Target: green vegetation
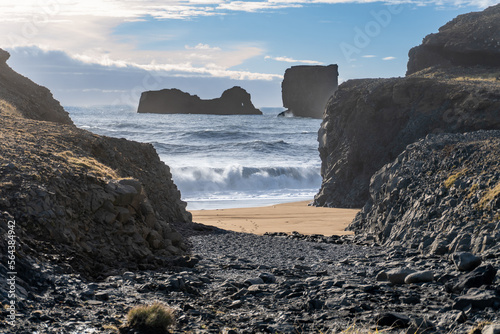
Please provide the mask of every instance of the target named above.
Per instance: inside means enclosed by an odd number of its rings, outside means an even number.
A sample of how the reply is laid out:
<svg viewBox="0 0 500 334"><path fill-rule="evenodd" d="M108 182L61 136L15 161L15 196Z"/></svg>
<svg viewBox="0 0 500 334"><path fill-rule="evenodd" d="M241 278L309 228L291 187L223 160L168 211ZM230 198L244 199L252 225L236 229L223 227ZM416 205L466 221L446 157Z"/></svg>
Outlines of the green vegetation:
<svg viewBox="0 0 500 334"><path fill-rule="evenodd" d="M173 325L175 321L173 310L160 302L156 302L150 305L142 305L132 308L127 315L127 326L133 328L151 333L164 333L168 331L169 327Z"/></svg>

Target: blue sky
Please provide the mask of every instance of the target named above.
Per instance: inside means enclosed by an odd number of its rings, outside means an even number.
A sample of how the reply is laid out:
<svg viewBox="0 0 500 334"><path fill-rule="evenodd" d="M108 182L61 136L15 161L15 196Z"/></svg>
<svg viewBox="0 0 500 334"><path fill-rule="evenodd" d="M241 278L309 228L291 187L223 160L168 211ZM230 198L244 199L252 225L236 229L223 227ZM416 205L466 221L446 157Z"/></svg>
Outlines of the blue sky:
<svg viewBox="0 0 500 334"><path fill-rule="evenodd" d="M425 35L437 32L438 28L459 14L480 10L497 2L492 0L447 1L441 0L384 2L367 0L277 0L255 1L207 0L2 0L0 7L0 47L11 52L10 66L40 84L47 86L64 105L123 104L136 105L141 91L168 88L178 88L204 98L218 97L226 89L238 84L249 91L256 107L281 106L281 82L284 71L294 65L339 64L340 81L356 78L405 76L408 50L420 43Z"/></svg>

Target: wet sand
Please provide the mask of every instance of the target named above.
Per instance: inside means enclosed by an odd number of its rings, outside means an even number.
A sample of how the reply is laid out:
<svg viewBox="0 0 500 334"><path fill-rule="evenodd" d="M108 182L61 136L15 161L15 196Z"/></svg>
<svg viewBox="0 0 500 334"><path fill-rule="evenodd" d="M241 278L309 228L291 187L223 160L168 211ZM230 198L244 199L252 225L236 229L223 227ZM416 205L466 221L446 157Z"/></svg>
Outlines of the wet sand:
<svg viewBox="0 0 500 334"><path fill-rule="evenodd" d="M311 201L302 201L262 207L229 209L205 210L192 210L193 221L202 224L215 226L220 228L233 231L250 233L262 235L266 232L285 232L289 233L295 231L304 234L341 235L352 234L352 232L345 230L360 209L346 209L315 207L307 206Z"/></svg>

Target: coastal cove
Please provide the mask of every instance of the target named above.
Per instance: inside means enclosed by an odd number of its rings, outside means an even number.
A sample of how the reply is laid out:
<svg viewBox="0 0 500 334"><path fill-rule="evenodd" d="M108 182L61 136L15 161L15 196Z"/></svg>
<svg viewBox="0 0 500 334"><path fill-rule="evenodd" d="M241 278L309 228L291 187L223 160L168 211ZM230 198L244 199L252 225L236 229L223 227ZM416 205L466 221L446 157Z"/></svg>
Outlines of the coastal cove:
<svg viewBox="0 0 500 334"><path fill-rule="evenodd" d="M122 138L152 144L163 162L170 167L174 181L181 193L182 199L188 203L188 210L256 207L294 201L311 201L321 185L320 166L317 138L320 120L309 118L277 117L282 108L262 108L263 115L201 115L181 114L177 115L141 114L130 106L100 106L96 107L65 107L72 119L78 127L100 135Z"/></svg>

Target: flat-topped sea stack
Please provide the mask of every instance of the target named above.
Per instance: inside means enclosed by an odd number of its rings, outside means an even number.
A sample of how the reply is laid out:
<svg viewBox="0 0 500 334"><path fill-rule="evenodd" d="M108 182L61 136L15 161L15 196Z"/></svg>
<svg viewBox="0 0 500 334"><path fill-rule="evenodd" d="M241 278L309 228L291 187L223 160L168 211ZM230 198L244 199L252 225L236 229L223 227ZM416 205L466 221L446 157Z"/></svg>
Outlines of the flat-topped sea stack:
<svg viewBox="0 0 500 334"><path fill-rule="evenodd" d="M500 64L491 61L494 57L480 57L481 53L487 55L500 54L500 38L498 26L500 19L500 4L481 12L463 15L444 26L439 33L424 39L424 45L414 50L428 51L425 42L431 40L441 40L441 31L447 36L455 36L466 31L468 35L460 39L465 43L459 48L470 55L475 54L473 63L464 60L459 62L458 50L447 52L448 46L433 51L445 58L450 57L447 62L430 62L425 64L411 51L408 69L412 74L402 78L350 80L340 85L336 93L328 104L318 136L322 168L323 183L314 203L318 206L339 207L362 207L369 198L369 186L372 175L384 165L394 160L407 146L430 134L443 133L462 133L481 130L500 130L500 76ZM492 30L487 42L480 42L484 47L483 53L476 42L476 36L484 36L483 27L490 25Z"/></svg>
<svg viewBox="0 0 500 334"><path fill-rule="evenodd" d="M298 117L308 117L322 119L327 102L337 89L338 85L338 65L329 65L327 66L294 66L286 70L282 84L282 94L283 106L288 109L284 114L291 114Z"/></svg>
<svg viewBox="0 0 500 334"><path fill-rule="evenodd" d="M142 93L137 113L179 114L202 114L225 115L262 115L262 112L253 105L250 94L238 85L223 92L220 98L204 100L196 95L192 95L177 89L165 89L158 91L147 91Z"/></svg>

